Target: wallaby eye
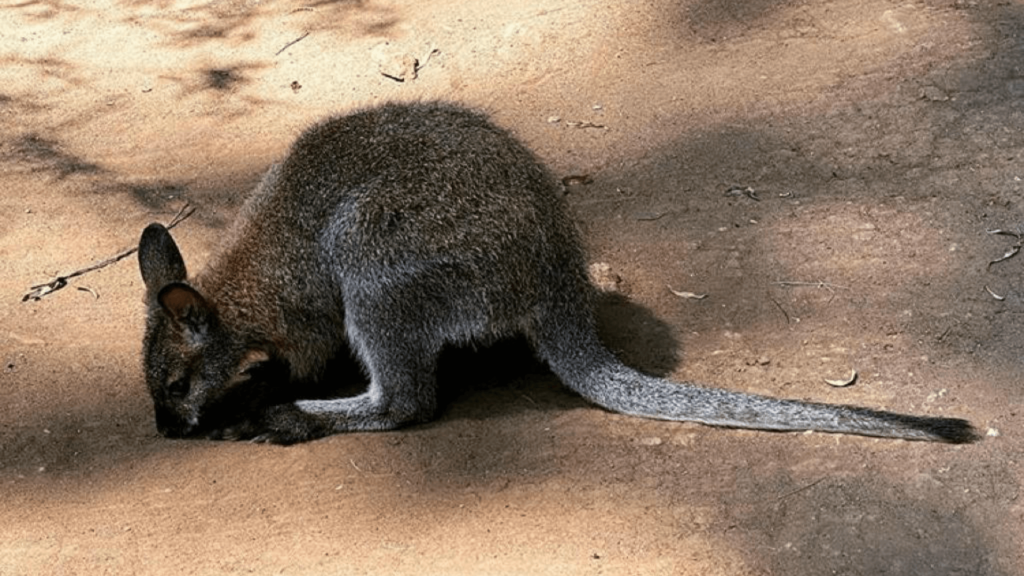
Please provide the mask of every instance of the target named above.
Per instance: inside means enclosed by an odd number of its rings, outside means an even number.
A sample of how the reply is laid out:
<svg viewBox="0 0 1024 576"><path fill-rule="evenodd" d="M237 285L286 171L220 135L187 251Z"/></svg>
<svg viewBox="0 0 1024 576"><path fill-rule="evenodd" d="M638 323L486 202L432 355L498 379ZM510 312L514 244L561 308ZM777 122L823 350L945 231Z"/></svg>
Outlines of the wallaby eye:
<svg viewBox="0 0 1024 576"><path fill-rule="evenodd" d="M177 400L184 399L188 394L190 390L190 381L186 376L170 382L167 387L167 392L170 397Z"/></svg>

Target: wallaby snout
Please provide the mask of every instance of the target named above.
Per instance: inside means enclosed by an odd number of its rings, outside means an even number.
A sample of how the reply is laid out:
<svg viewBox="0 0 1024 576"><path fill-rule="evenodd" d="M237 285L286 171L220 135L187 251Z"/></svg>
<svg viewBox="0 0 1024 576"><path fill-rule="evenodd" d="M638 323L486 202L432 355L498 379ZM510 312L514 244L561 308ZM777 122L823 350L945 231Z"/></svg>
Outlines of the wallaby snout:
<svg viewBox="0 0 1024 576"><path fill-rule="evenodd" d="M176 413L168 407L160 404L155 404L155 419L158 432L165 437L170 438L186 438L194 434L197 429L197 423L190 422Z"/></svg>

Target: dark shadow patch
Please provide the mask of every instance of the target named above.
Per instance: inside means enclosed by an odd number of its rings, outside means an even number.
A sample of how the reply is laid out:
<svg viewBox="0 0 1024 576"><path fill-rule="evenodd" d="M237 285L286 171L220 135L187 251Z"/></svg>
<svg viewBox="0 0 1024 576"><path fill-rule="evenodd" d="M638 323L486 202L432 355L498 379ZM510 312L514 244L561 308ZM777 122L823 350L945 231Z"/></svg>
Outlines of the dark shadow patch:
<svg viewBox="0 0 1024 576"><path fill-rule="evenodd" d="M620 293L604 293L599 296L596 312L599 333L602 340L624 363L647 374L664 378L680 364L679 344L671 326L656 316L651 310L632 302Z"/></svg>
<svg viewBox="0 0 1024 576"><path fill-rule="evenodd" d="M201 25L181 33L183 38L189 40L207 41L208 40L219 40L227 37L232 27L229 25L222 25L218 26L212 25Z"/></svg>
<svg viewBox="0 0 1024 576"><path fill-rule="evenodd" d="M226 91L247 82L246 78L237 69L227 68L216 68L202 71L205 78L204 84L208 88L220 91Z"/></svg>
<svg viewBox="0 0 1024 576"><path fill-rule="evenodd" d="M46 138L35 133L30 133L14 140L11 144L11 152L5 155L11 160L28 165L35 172L49 172L59 179L64 179L74 175L100 173L104 171L99 165L63 150L57 141Z"/></svg>
<svg viewBox="0 0 1024 576"><path fill-rule="evenodd" d="M250 72L264 68L263 64L238 62L231 65L225 65L204 67L189 71L181 77L167 77L180 86L182 96L191 96L205 92L210 92L217 95L235 96L241 88L251 83ZM263 103L259 98L245 96L240 96L237 102L258 105ZM223 114L223 109L219 113Z"/></svg>
<svg viewBox="0 0 1024 576"><path fill-rule="evenodd" d="M502 340L492 345L446 349L438 360L439 403L441 410L439 421L464 418L484 420L525 411L558 410L590 406L600 410L564 386L543 361L538 359L529 341L523 337ZM649 374L663 377L676 367L679 344L668 325L654 316L650 310L635 304L618 294L606 294L599 298L596 313L601 338L624 363Z"/></svg>
<svg viewBox="0 0 1024 576"><path fill-rule="evenodd" d="M755 0L740 2L729 0L703 0L686 4L683 18L688 28L698 37L707 42L716 42L746 33L752 29L763 26L769 18L793 4L792 0Z"/></svg>
<svg viewBox="0 0 1024 576"><path fill-rule="evenodd" d="M242 170L237 173L224 176L222 181L200 185L190 180L178 180L114 178L100 180L91 187L88 193L96 195L121 195L130 197L147 211L152 219L168 222L186 205L190 205L196 210L184 226L200 226L213 230L222 230L228 227L248 193L259 179L262 174Z"/></svg>
<svg viewBox="0 0 1024 576"><path fill-rule="evenodd" d="M189 189L186 184L178 182L159 182L133 183L120 183L112 186L104 192L122 193L130 195L135 201L153 211L163 211L178 206L186 199Z"/></svg>
<svg viewBox="0 0 1024 576"><path fill-rule="evenodd" d="M367 36L387 36L395 26L402 21L396 17L390 17L388 18L382 18L364 25L362 29L363 34Z"/></svg>

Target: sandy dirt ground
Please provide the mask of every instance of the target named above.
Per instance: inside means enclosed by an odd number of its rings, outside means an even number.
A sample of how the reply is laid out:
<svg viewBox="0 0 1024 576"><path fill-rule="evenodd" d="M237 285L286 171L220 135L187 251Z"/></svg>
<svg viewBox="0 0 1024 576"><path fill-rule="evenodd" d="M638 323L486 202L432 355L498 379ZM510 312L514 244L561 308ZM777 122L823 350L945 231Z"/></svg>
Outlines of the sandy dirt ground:
<svg viewBox="0 0 1024 576"><path fill-rule="evenodd" d="M666 0L614 1L352 0L6 0L0 11L0 575L81 574L353 574L1024 575L1022 388L1024 369L1024 255L989 264L1021 244L1016 234L1024 223L1024 5L1018 0ZM448 396L437 422L388 433L343 435L292 447L164 439L157 434L141 373L142 287L134 257L84 275L38 300L21 301L30 288L132 248L146 223L170 220L187 201L197 212L174 231L192 268L201 267L252 185L304 126L325 115L383 101L446 98L482 108L528 143L568 184L569 199L592 254L619 293L601 308L604 338L625 361L648 372L766 394L971 419L986 437L976 445L952 446L818 434L749 432L626 418L588 406L515 345L454 357L441 374ZM860 376L850 388L824 384L853 370ZM678 297L669 289L708 295L702 300Z"/></svg>

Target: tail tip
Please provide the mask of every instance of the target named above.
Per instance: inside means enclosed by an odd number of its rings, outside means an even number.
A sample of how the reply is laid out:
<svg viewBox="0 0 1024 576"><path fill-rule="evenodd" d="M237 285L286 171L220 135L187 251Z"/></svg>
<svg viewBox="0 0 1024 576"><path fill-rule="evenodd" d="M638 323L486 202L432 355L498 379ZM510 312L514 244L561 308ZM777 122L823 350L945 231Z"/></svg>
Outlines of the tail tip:
<svg viewBox="0 0 1024 576"><path fill-rule="evenodd" d="M955 418L942 418L931 421L926 431L938 441L951 444L964 444L973 443L981 440L982 436L979 432L969 421Z"/></svg>

